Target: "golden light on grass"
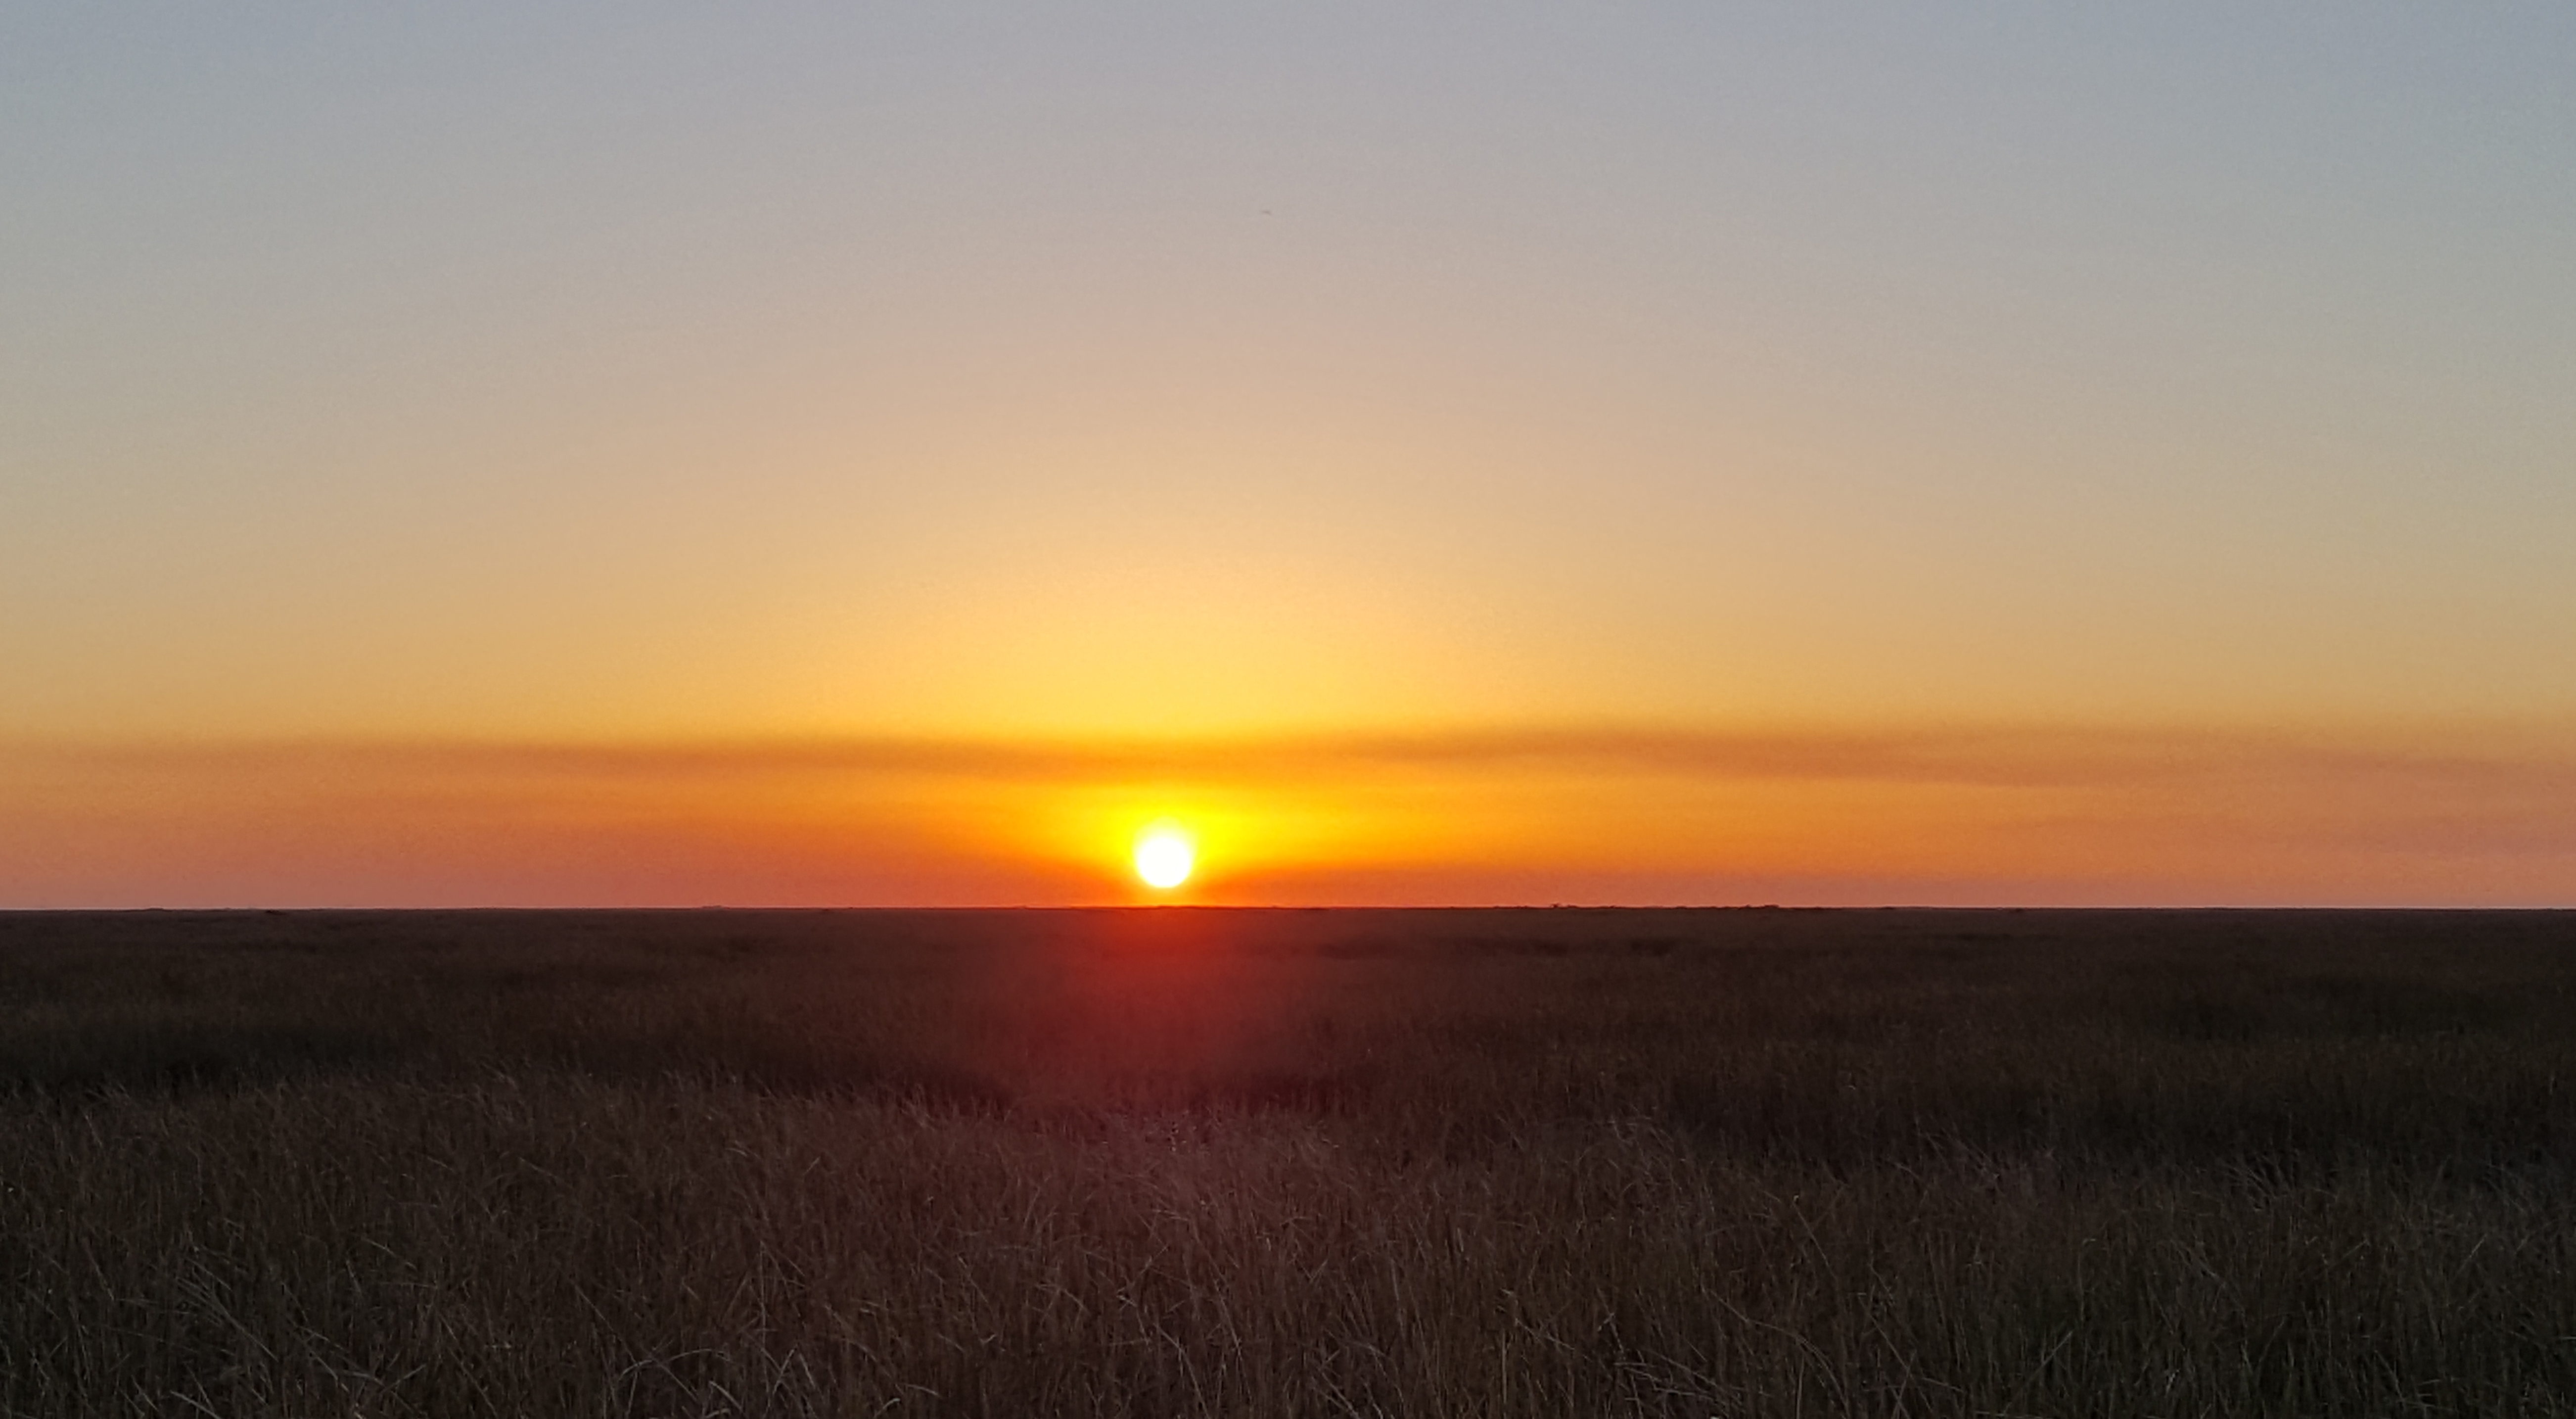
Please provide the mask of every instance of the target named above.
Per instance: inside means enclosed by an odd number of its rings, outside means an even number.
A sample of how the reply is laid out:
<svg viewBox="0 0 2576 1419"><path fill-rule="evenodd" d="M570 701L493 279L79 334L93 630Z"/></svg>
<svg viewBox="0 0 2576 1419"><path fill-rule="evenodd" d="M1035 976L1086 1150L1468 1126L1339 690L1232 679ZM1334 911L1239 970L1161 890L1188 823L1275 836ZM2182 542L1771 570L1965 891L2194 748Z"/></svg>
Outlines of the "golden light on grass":
<svg viewBox="0 0 2576 1419"><path fill-rule="evenodd" d="M1175 824L1159 823L1148 828L1138 837L1133 850L1133 862L1138 877L1148 886L1158 890L1169 890L1177 887L1191 876L1195 860L1195 845L1188 833Z"/></svg>

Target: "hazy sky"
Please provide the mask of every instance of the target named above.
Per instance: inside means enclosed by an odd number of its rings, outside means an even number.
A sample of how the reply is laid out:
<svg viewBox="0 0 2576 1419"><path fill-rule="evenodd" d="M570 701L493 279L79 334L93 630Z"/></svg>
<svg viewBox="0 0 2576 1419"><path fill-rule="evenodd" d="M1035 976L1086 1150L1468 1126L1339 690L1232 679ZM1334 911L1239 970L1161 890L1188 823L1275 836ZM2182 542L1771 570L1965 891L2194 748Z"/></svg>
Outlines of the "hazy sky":
<svg viewBox="0 0 2576 1419"><path fill-rule="evenodd" d="M12 5L0 19L0 737L21 746L0 842L18 900L297 897L291 842L249 878L156 878L140 847L185 793L85 785L68 749L292 742L621 744L1583 733L1894 735L1964 726L2370 743L2556 775L2576 736L2576 6L2516 5L677 6ZM2576 824L2479 799L2383 825L2394 852L2463 899L2576 900ZM2155 896L2108 798L2014 820L2100 829L2110 896ZM133 800L53 887L61 803ZM1082 896L948 848L983 898ZM1442 869L1577 867L1529 840L1438 857ZM1782 865L1772 879L1914 880L1876 860ZM2379 869L2279 875L2270 896L2331 899ZM1644 800L1581 775L1549 801L1601 812ZM1736 861L1713 849L1653 869L1721 885ZM2247 839L2312 854L2319 839L2274 814ZM2510 867L2459 854L2512 820ZM1208 769L1161 764L1154 793L1185 795ZM2195 812L2264 796L2220 775ZM1748 803L1718 776L1693 813ZM491 809L535 842L546 812Z"/></svg>

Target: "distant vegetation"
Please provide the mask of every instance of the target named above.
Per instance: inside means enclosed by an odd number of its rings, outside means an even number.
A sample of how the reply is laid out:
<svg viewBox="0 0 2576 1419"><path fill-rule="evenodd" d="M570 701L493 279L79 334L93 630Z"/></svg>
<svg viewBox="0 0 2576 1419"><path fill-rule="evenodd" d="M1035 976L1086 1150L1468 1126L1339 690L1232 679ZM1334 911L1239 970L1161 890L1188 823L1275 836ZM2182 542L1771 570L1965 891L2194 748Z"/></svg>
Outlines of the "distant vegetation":
<svg viewBox="0 0 2576 1419"><path fill-rule="evenodd" d="M2576 1414L2576 917L2560 914L1948 913L1741 911L0 915L0 1412L12 1415L1740 1415Z"/></svg>

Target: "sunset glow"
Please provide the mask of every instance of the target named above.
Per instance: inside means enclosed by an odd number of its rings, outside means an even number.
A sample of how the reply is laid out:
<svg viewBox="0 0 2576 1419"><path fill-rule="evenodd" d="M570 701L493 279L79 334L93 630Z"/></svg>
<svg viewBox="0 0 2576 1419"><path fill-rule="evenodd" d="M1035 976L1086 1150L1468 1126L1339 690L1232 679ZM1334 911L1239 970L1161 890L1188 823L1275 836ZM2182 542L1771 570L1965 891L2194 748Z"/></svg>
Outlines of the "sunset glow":
<svg viewBox="0 0 2576 1419"><path fill-rule="evenodd" d="M2538 9L2470 25L2392 7L2267 25L2216 6L2141 14L1504 9L1472 43L1423 11L1105 9L1082 20L959 6L725 14L648 4L641 14L167 15L154 45L85 12L0 18L20 136L0 158L14 218L0 291L18 361L0 394L0 905L778 902L859 904L1534 901L2576 902L2575 405L2556 376L2576 362L2576 163L2563 108L2576 34ZM1139 841L1168 819L1188 850Z"/></svg>

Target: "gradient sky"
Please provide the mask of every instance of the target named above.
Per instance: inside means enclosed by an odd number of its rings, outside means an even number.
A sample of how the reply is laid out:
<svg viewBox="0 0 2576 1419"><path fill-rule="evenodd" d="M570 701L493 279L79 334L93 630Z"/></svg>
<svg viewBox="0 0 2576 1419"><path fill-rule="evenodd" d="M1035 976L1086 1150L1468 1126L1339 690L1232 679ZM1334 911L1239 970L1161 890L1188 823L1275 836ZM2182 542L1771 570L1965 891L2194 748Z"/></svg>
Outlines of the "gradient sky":
<svg viewBox="0 0 2576 1419"><path fill-rule="evenodd" d="M0 904L1120 900L1122 841L1149 814L1190 815L1206 841L1205 900L2576 902L2576 7L2500 5L700 6L18 5L0 23Z"/></svg>

